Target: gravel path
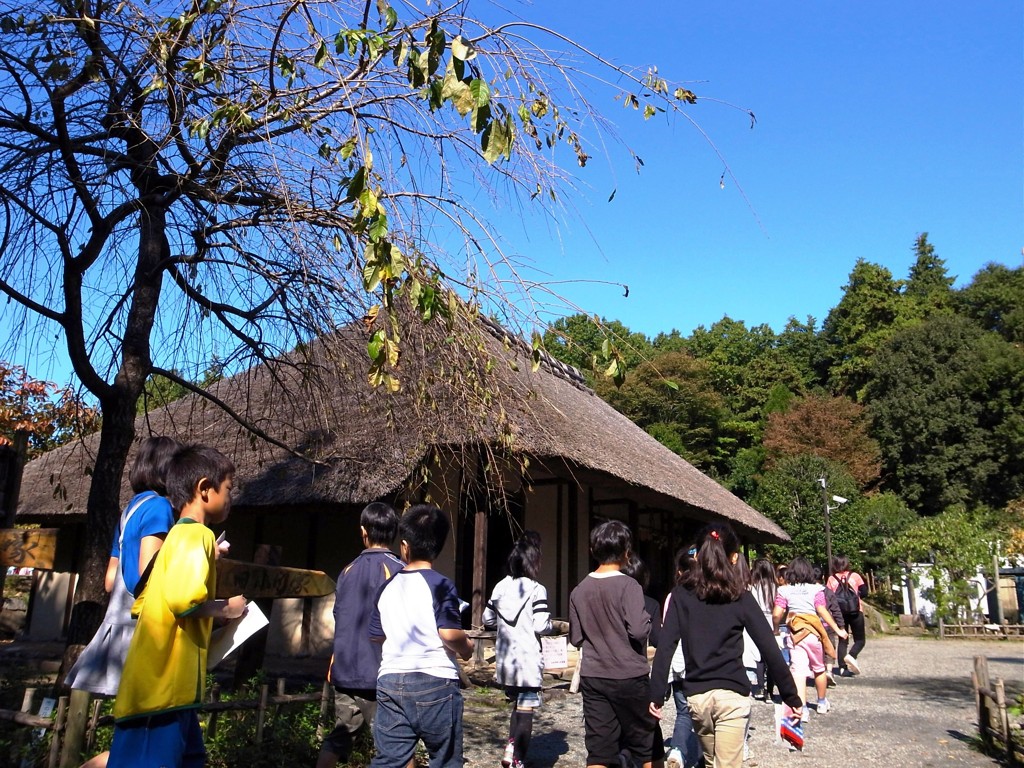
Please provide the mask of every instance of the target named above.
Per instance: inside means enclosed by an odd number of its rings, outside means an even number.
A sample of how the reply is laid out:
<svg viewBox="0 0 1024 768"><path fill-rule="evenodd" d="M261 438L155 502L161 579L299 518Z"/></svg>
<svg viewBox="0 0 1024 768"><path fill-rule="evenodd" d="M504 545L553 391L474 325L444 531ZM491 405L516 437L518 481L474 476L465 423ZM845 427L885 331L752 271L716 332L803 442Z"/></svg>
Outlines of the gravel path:
<svg viewBox="0 0 1024 768"><path fill-rule="evenodd" d="M818 765L851 768L879 765L889 768L947 766L995 766L999 763L978 753L971 744L977 733L971 678L974 655L988 656L991 679L1004 678L1009 694L1024 692L1024 641L968 641L898 636L871 637L860 657L864 673L861 677L840 679L838 687L830 691L831 713L817 717L813 710L805 730L806 745L803 753L792 753L783 745L775 745L773 731L774 707L754 701L750 742L751 756L744 766L766 768ZM536 720L529 758L530 768L585 765L580 696L567 694L567 684L555 684ZM476 689L467 692L465 712L465 749L468 766L498 766L510 712L501 695L494 690ZM670 735L674 715L669 701L662 731Z"/></svg>

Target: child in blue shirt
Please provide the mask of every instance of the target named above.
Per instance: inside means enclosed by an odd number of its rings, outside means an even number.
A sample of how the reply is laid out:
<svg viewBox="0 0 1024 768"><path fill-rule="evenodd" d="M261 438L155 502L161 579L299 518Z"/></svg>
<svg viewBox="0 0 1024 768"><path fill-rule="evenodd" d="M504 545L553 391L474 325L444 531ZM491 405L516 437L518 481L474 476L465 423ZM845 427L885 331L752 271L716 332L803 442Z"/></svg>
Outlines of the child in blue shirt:
<svg viewBox="0 0 1024 768"><path fill-rule="evenodd" d="M399 516L389 504L374 501L365 507L360 516L360 528L364 549L358 557L342 569L337 581L334 606L335 638L329 678L335 689L335 705L336 727L324 739L315 768L334 768L340 762L349 762L356 733L372 725L376 710L376 687L381 658L381 645L370 640L368 629L370 615L379 589L393 575L403 568L405 564L388 549L398 533Z"/></svg>
<svg viewBox="0 0 1024 768"><path fill-rule="evenodd" d="M400 554L407 565L380 588L370 619L369 636L384 644L377 684L377 711L373 730L376 752L371 768L405 768L413 758L417 741L422 739L430 758L430 768L463 768L462 697L456 655L468 660L473 653L473 643L462 629L458 598L453 582L432 568L432 563L440 553L450 532L450 522L438 507L423 504L412 507L403 516L399 524Z"/></svg>

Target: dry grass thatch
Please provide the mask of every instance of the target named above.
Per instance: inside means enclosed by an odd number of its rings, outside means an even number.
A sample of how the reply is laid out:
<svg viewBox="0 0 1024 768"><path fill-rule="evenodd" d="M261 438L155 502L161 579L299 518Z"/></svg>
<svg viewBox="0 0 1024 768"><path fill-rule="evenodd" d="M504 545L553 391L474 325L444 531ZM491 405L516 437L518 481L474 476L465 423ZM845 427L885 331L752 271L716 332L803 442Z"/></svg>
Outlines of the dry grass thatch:
<svg viewBox="0 0 1024 768"><path fill-rule="evenodd" d="M485 448L512 456L528 457L532 467L558 465L612 478L662 499L667 508L691 506L707 517L726 517L754 538L769 541L789 540L784 531L614 410L587 388L578 371L544 356L539 369L532 371L530 347L488 320L478 323L469 344L457 343L441 322L408 325L398 368L404 386L394 395L366 383L368 328L356 323L270 364L261 365L213 385L210 392L245 420L301 455L297 455L257 437L222 408L198 396L187 397L137 419L138 435L163 434L216 446L234 459L237 467L235 503L239 508L307 504L360 504L396 493L432 453ZM34 459L26 466L19 513L22 520L84 515L97 435Z"/></svg>

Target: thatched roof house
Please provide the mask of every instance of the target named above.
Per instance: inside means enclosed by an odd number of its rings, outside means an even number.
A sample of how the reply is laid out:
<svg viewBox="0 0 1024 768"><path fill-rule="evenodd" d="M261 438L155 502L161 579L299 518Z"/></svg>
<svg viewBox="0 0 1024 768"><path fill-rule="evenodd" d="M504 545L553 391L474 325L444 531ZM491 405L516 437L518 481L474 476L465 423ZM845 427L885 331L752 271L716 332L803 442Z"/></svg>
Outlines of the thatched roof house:
<svg viewBox="0 0 1024 768"><path fill-rule="evenodd" d="M233 557L245 559L261 544L282 544L284 564L334 571L358 550L358 510L371 500L415 501L429 497L454 515L456 546L445 553L463 595L473 591L474 527L489 524L487 572L499 575L515 527L540 529L545 542L545 574L557 611L566 610L568 591L588 569L587 536L594 519L616 517L632 525L641 555L651 562L655 580L668 578L673 548L705 520L727 518L747 542L788 541L787 533L612 409L586 386L578 371L544 356L535 371L529 346L487 321L472 354L464 353L436 323L402 340L402 390L393 394L366 386L368 328L354 324L274 364L258 366L214 385L210 392L228 409L193 395L139 418L138 434L164 434L216 446L233 458L238 468L233 512L227 526ZM63 525L83 521L93 453L96 437L45 454L25 468L18 520ZM239 422L245 422L294 452L256 436Z"/></svg>

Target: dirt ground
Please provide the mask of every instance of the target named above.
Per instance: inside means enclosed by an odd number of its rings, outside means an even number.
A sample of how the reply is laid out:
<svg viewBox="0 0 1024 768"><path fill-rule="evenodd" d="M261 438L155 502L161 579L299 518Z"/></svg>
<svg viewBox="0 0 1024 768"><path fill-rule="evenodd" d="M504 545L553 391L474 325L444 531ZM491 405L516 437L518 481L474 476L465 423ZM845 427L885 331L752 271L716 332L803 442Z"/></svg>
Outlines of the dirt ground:
<svg viewBox="0 0 1024 768"><path fill-rule="evenodd" d="M749 742L751 756L744 768L793 768L797 766L925 768L944 766L998 766L999 762L978 752L976 718L971 678L974 656L987 656L992 679L1003 678L1009 699L1024 692L1024 641L937 640L931 637L873 636L860 657L864 674L854 678L842 678L829 695L833 712L819 717L812 711L805 729L807 743L803 753L793 753L773 739L774 706L754 701ZM568 680L551 680L536 721L528 768L585 765L585 753L580 696L568 693ZM466 766L498 768L507 731L509 709L500 690L481 686L467 689L464 721ZM62 645L25 648L0 647L0 670L31 659L45 678L53 676ZM288 664L288 672L312 680L322 679L324 659L292 660ZM670 701L666 705L663 732L671 735L674 712ZM482 672L473 678L482 682L488 676Z"/></svg>
<svg viewBox="0 0 1024 768"><path fill-rule="evenodd" d="M806 745L802 753L790 752L786 746L774 743L774 706L754 701L750 741L751 758L744 765L753 768L781 768L785 766L885 766L889 768L926 768L942 766L996 766L1000 763L979 753L975 746L977 731L971 676L974 655L987 656L992 679L1003 678L1009 693L1024 693L1024 640L990 641L938 640L930 637L878 636L870 639L860 658L864 674L854 678L841 678L829 696L833 711L819 717L812 711L805 729ZM544 706L537 718L528 763L531 768L585 765L580 696L567 693L567 684L556 682L547 694ZM467 766L498 766L510 711L494 690L467 690L465 725ZM670 736L674 716L668 703L662 732Z"/></svg>

